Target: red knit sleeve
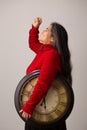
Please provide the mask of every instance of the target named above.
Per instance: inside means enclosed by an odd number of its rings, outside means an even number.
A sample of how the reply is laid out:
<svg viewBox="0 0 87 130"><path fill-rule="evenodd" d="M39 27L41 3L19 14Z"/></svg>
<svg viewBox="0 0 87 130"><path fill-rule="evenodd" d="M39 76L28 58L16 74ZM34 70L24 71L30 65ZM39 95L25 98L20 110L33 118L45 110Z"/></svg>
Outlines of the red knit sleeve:
<svg viewBox="0 0 87 130"><path fill-rule="evenodd" d="M29 32L29 36L28 40L29 46L35 53L37 53L39 49L40 49L42 44L39 42L38 37L39 32L37 28L35 28L32 24L32 27Z"/></svg>
<svg viewBox="0 0 87 130"><path fill-rule="evenodd" d="M24 109L22 110L32 115L33 111L34 111L35 107L40 101L44 95L45 94L46 94L50 87L52 82L55 78L58 71L59 70L60 72L60 59L58 62L58 57L59 59L58 55L56 55L52 53L53 54L46 55L44 60L43 63L42 67L41 68L39 77L37 82L35 86L31 96L30 97L30 98L23 107L22 109Z"/></svg>

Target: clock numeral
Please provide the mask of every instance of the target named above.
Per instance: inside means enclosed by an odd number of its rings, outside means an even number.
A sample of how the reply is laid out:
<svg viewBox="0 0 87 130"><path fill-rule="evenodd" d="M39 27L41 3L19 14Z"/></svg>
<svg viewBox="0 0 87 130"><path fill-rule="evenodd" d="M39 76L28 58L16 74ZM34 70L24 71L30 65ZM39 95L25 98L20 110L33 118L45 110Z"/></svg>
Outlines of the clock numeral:
<svg viewBox="0 0 87 130"><path fill-rule="evenodd" d="M30 81L31 86L34 87L37 82L38 78L34 78L34 79Z"/></svg>
<svg viewBox="0 0 87 130"><path fill-rule="evenodd" d="M39 121L41 119L41 115L39 113L35 112L33 114L33 118Z"/></svg>
<svg viewBox="0 0 87 130"><path fill-rule="evenodd" d="M33 88L35 86L30 82L31 87Z"/></svg>
<svg viewBox="0 0 87 130"><path fill-rule="evenodd" d="M29 96L31 92L29 91L25 91L20 95L24 95Z"/></svg>
<svg viewBox="0 0 87 130"><path fill-rule="evenodd" d="M40 121L45 122L47 121L47 116L45 115L41 115Z"/></svg>
<svg viewBox="0 0 87 130"><path fill-rule="evenodd" d="M58 94L61 95L61 96L67 93L63 92Z"/></svg>
<svg viewBox="0 0 87 130"><path fill-rule="evenodd" d="M21 101L23 102L20 102L21 107L27 102L25 101Z"/></svg>
<svg viewBox="0 0 87 130"><path fill-rule="evenodd" d="M60 105L66 106L68 104L65 102L60 102Z"/></svg>
<svg viewBox="0 0 87 130"><path fill-rule="evenodd" d="M61 111L57 109L56 108L55 112L57 115L61 115Z"/></svg>
<svg viewBox="0 0 87 130"><path fill-rule="evenodd" d="M53 114L52 116L51 114L47 116L48 121L50 121L54 119Z"/></svg>

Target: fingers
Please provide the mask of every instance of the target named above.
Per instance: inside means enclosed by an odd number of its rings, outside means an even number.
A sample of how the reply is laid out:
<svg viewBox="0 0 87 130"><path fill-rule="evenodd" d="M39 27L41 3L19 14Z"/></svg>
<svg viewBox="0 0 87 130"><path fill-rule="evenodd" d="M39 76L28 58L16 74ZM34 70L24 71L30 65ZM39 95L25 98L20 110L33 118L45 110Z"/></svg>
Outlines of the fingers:
<svg viewBox="0 0 87 130"><path fill-rule="evenodd" d="M25 112L21 109L19 112L20 114L21 112L22 117L26 120L28 120L28 118L31 118L31 115Z"/></svg>
<svg viewBox="0 0 87 130"><path fill-rule="evenodd" d="M22 108L19 112L20 113L24 112L23 111Z"/></svg>
<svg viewBox="0 0 87 130"><path fill-rule="evenodd" d="M31 115L29 113L29 118L31 118Z"/></svg>
<svg viewBox="0 0 87 130"><path fill-rule="evenodd" d="M34 21L40 24L41 22L42 24L42 18L38 17L34 19Z"/></svg>
<svg viewBox="0 0 87 130"><path fill-rule="evenodd" d="M23 118L27 120L28 120L29 116L28 113L24 112L23 111L22 116Z"/></svg>
<svg viewBox="0 0 87 130"><path fill-rule="evenodd" d="M37 18L37 19L40 25L42 22L42 18L38 17Z"/></svg>
<svg viewBox="0 0 87 130"><path fill-rule="evenodd" d="M37 28L39 27L42 22L42 18L38 17L34 19L33 26Z"/></svg>

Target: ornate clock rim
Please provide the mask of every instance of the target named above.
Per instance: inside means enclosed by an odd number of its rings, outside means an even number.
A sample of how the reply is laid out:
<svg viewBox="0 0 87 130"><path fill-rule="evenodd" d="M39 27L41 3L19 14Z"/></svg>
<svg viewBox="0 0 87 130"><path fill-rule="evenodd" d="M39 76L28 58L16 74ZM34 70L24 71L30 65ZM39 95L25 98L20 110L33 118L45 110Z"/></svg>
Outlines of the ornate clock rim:
<svg viewBox="0 0 87 130"><path fill-rule="evenodd" d="M22 80L21 79L16 89L14 98L15 104L16 109L20 117L25 121L21 116L19 112L19 109L21 109L19 98L19 94L17 93L20 93L22 90L22 88L25 84L26 86L26 83L35 78L38 77L38 76L40 72L39 70L36 70L30 73L30 74L23 77ZM46 125L54 124L56 122L61 122L61 121L66 119L70 114L72 110L74 102L74 96L73 91L69 84L68 83L64 78L65 77L60 76L58 77L60 80L63 79L64 84L68 85L68 89L70 86L70 90L69 91L71 95L68 95L72 97L71 101L68 102L73 102L69 104L70 109L69 107L68 110L69 111L65 110L68 112L65 113L64 118L63 116L61 120L61 117L58 119L53 120L45 122L41 121L41 122L37 120L36 121L33 117L27 121L31 122L32 125L32 122L37 125L37 124Z"/></svg>

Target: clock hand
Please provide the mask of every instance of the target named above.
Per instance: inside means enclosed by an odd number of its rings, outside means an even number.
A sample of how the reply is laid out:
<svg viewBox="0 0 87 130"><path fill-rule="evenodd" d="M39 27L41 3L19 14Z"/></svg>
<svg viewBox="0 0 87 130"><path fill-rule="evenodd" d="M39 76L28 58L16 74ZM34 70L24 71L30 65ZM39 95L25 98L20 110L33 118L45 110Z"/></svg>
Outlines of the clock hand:
<svg viewBox="0 0 87 130"><path fill-rule="evenodd" d="M43 98L43 99L40 105L42 106L44 103L44 107L46 110L46 99L45 101L46 96L46 94Z"/></svg>

